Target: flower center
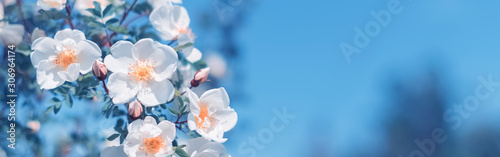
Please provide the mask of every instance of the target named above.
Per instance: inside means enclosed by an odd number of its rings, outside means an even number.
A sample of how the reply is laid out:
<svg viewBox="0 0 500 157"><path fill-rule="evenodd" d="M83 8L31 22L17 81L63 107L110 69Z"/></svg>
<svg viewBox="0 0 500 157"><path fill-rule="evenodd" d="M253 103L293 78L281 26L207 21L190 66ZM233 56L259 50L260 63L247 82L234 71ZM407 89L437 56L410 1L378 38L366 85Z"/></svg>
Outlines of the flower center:
<svg viewBox="0 0 500 157"><path fill-rule="evenodd" d="M44 3L46 4L52 7L52 8L56 8L60 6L61 5L63 5L59 2L55 1L49 1Z"/></svg>
<svg viewBox="0 0 500 157"><path fill-rule="evenodd" d="M145 152L148 153L155 154L159 152L161 148L165 147L165 143L163 141L162 137L158 136L157 137L147 138L143 139L143 141L144 147L140 149Z"/></svg>
<svg viewBox="0 0 500 157"><path fill-rule="evenodd" d="M151 65L149 64L149 60L146 60L142 61L136 60L136 64L130 64L130 67L129 67L132 71L133 72L129 72L128 75L132 76L134 80L139 81L147 81L152 78L154 78L153 73L154 63Z"/></svg>
<svg viewBox="0 0 500 157"><path fill-rule="evenodd" d="M182 33L187 34L188 30L185 28L181 28L178 30L180 35Z"/></svg>
<svg viewBox="0 0 500 157"><path fill-rule="evenodd" d="M213 121L212 119L214 118L213 116L209 114L208 109L208 105L207 105L204 103L201 102L199 103L200 111L199 115L195 117L197 122L196 122L198 127L202 129L204 129L208 127L204 125L206 121L205 121L208 117L209 121L209 127L213 124L210 121Z"/></svg>
<svg viewBox="0 0 500 157"><path fill-rule="evenodd" d="M64 67L66 70L70 64L77 62L76 61L76 57L74 53L75 53L75 51L70 49L65 49L64 51L57 55L55 60L54 61L55 64L59 66Z"/></svg>

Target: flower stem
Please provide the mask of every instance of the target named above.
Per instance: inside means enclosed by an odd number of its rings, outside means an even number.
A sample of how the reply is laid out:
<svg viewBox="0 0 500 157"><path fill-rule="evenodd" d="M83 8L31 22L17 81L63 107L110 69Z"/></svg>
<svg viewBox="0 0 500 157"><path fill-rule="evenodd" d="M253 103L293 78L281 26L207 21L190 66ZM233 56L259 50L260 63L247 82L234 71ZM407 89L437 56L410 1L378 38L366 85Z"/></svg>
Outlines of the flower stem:
<svg viewBox="0 0 500 157"><path fill-rule="evenodd" d="M66 19L67 23L70 25L71 29L75 29L75 27L72 22L71 12L71 8L67 3L65 8L68 15L68 19Z"/></svg>
<svg viewBox="0 0 500 157"><path fill-rule="evenodd" d="M28 26L28 25L24 16L24 14L22 10L22 0L16 0L16 5L17 5L19 9L19 13L22 21L23 23L24 28L27 34L28 33L30 32Z"/></svg>
<svg viewBox="0 0 500 157"><path fill-rule="evenodd" d="M136 4L138 0L134 0L134 2L132 4L130 8L124 10L123 16L122 17L119 23L120 27L121 26L127 17L130 12ZM110 37L110 39L118 34L115 32L113 32Z"/></svg>
<svg viewBox="0 0 500 157"><path fill-rule="evenodd" d="M105 80L102 80L102 84L104 89L105 89L105 91L109 96L109 91L104 81Z"/></svg>

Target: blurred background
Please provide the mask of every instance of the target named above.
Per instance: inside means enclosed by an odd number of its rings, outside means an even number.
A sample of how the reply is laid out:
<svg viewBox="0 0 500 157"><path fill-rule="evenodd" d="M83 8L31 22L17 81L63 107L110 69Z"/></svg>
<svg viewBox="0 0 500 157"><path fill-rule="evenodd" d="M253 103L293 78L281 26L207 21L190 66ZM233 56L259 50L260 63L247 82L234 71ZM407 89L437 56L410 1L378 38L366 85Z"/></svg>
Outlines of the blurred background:
<svg viewBox="0 0 500 157"><path fill-rule="evenodd" d="M196 45L203 53L203 58L212 69L210 81L194 91L198 93L214 87L225 87L231 97L231 105L238 114L238 124L224 136L230 139L224 144L232 156L253 156L374 157L496 157L500 156L500 86L494 83L500 81L500 2L492 0L477 1L469 0L358 0L344 1L322 0L301 1L269 0L183 0L191 18L191 27L197 36ZM37 101L20 99L27 105L17 108L18 122L30 132L30 122L41 123L38 132L21 135L15 151L24 152L19 156L62 156L60 152L67 152L65 156L95 156L104 147L103 140L111 134L114 120L104 118L100 111L100 104L83 102L57 115L44 115L47 100L41 98ZM390 13L391 18L381 23L372 11L378 15L382 12ZM1 140L1 148L8 153L5 140ZM8 113L8 108L2 107L2 118ZM477 92L489 95L479 98Z"/></svg>

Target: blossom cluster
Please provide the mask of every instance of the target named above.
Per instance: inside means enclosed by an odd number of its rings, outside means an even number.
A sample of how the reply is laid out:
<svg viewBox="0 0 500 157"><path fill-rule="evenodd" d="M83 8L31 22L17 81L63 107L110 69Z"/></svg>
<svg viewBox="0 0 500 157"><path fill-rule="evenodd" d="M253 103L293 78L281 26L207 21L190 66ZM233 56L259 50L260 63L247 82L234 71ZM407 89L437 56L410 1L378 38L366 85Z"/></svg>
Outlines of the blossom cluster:
<svg viewBox="0 0 500 157"><path fill-rule="evenodd" d="M183 6L181 0L149 0L141 3L140 0L127 1L119 0L38 0L36 4L40 20L46 18L47 23L59 22L63 27L37 28L30 34L30 29L18 24L10 24L6 21L0 21L0 41L4 44L20 44L25 32L31 37L29 59L36 72L36 82L42 90L47 90L64 98L66 104L71 107L74 99L91 99L102 103L104 117L119 117L115 129L117 133L109 136L107 140L114 140L120 137L120 145L105 148L100 156L130 156L134 157L147 156L229 156L222 144L227 140L223 135L237 124L237 114L230 106L229 96L223 87L208 90L199 96L191 90L207 81L211 70L203 63L201 51L193 46L196 38L190 27L190 19L187 11ZM137 18L146 17L150 20L138 28L143 30L131 33L135 28L127 27L134 21L128 18L131 12L135 12ZM47 109L47 113L58 113L63 102L55 96L51 101L55 104ZM126 124L117 111L120 105L126 106ZM177 133L184 133L190 138L180 139ZM3 14L3 6L0 6L0 19L4 19ZM55 29L53 36L44 33ZM171 117L164 115L162 111L167 111ZM85 27L74 22L84 22ZM149 26L153 32L148 32Z"/></svg>

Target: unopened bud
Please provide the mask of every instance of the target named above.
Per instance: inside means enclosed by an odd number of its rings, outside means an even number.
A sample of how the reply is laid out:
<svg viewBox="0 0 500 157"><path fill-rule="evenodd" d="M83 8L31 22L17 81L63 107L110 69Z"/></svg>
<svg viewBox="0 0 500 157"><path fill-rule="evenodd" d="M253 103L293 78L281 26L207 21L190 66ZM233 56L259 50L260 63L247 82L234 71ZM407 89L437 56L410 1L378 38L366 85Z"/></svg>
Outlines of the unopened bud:
<svg viewBox="0 0 500 157"><path fill-rule="evenodd" d="M143 110L142 106L140 102L136 100L132 101L134 102L129 103L128 108L128 112L130 116L134 119L139 117L142 114Z"/></svg>
<svg viewBox="0 0 500 157"><path fill-rule="evenodd" d="M98 60L96 60L93 65L92 68L93 73L96 77L98 80L102 81L106 79L107 77L107 69L104 63Z"/></svg>
<svg viewBox="0 0 500 157"><path fill-rule="evenodd" d="M210 68L204 68L206 69L202 69L195 73L194 79L192 80L191 81L191 86L194 87L198 87L200 84L205 82L206 81L207 81L208 76L210 72Z"/></svg>

